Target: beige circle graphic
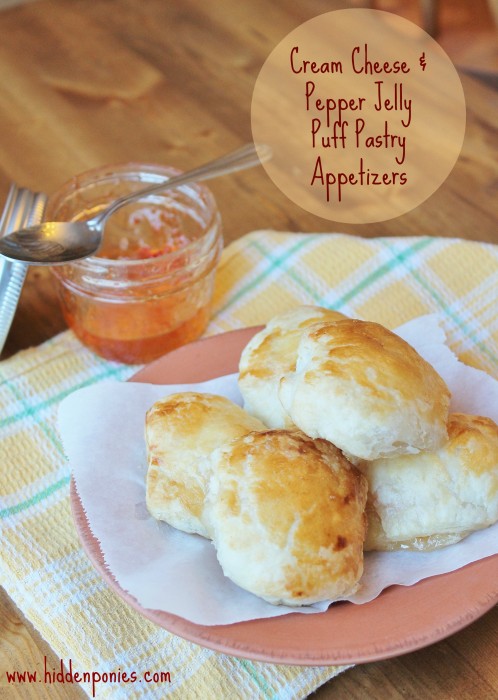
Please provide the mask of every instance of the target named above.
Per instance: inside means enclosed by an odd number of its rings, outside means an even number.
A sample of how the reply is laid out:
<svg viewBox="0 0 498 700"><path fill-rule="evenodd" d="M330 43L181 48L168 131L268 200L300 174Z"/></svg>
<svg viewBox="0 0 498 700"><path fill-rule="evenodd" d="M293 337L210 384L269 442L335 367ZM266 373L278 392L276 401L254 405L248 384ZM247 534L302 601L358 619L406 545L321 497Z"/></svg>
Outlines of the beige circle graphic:
<svg viewBox="0 0 498 700"><path fill-rule="evenodd" d="M274 156L263 164L269 176L285 195L306 210L330 220L351 223L366 223L385 220L404 214L422 203L445 181L459 156L465 132L465 101L461 82L451 61L439 45L424 31L409 21L387 12L367 9L348 9L326 13L306 22L288 34L270 54L258 76L252 99L252 130L255 143L270 145Z"/></svg>

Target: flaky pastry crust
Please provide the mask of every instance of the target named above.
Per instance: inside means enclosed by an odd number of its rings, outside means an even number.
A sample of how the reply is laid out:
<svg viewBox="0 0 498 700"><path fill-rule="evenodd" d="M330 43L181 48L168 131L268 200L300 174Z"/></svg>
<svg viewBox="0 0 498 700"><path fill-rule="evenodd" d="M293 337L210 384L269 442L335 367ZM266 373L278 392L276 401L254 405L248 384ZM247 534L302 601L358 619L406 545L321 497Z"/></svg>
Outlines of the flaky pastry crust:
<svg viewBox="0 0 498 700"><path fill-rule="evenodd" d="M298 431L274 430L258 433L251 433L214 452L211 461L211 478L206 501L206 522L217 551L217 555L225 574L241 587L275 604L304 605L323 600L333 600L354 592L363 571L363 545L365 530L366 481L357 469L349 463L337 448L322 440L314 441Z"/></svg>
<svg viewBox="0 0 498 700"><path fill-rule="evenodd" d="M255 335L242 352L239 367L239 386L244 399L244 406L247 411L256 416L271 428L290 428L294 425L283 408L278 396L280 380L283 375L295 369L298 347L302 334L309 326L325 320L332 321L346 318L341 313L317 306L301 306L273 318L264 329Z"/></svg>
<svg viewBox="0 0 498 700"><path fill-rule="evenodd" d="M484 528L498 521L498 426L489 418L464 414L451 414L448 424L449 439L443 447L435 451L378 460L360 465L369 482L369 494L367 508L369 524L366 546L368 550L385 550L402 549L431 550L457 542L473 531Z"/></svg>
<svg viewBox="0 0 498 700"><path fill-rule="evenodd" d="M438 448L447 438L446 426L450 397L450 392L437 372L406 342L397 335L379 324L355 319L344 319L331 323L325 322L313 325L303 333L299 344L296 368L281 379L279 395L281 403L295 425L311 437L327 439L353 458L372 460L380 457Z"/></svg>
<svg viewBox="0 0 498 700"><path fill-rule="evenodd" d="M186 532L207 535L203 519L203 511L208 474L207 459L213 450L235 438L256 430L265 430L266 426L225 397L192 392L171 395L155 403L147 413L145 431L148 466L146 482L146 499L147 507L152 516Z"/></svg>

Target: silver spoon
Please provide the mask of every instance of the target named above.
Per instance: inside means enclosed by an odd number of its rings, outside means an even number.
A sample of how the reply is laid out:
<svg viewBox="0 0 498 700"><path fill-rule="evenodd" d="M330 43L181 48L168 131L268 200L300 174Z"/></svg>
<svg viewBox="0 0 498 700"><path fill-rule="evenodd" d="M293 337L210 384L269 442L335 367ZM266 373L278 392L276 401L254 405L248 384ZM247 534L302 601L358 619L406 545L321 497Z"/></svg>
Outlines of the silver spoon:
<svg viewBox="0 0 498 700"><path fill-rule="evenodd" d="M268 146L250 144L197 168L117 199L91 219L81 222L47 222L19 230L0 238L0 254L9 259L37 265L50 265L66 263L94 255L102 244L105 223L109 216L123 206L153 193L165 191L191 182L211 179L228 173L253 167L271 157L271 150Z"/></svg>

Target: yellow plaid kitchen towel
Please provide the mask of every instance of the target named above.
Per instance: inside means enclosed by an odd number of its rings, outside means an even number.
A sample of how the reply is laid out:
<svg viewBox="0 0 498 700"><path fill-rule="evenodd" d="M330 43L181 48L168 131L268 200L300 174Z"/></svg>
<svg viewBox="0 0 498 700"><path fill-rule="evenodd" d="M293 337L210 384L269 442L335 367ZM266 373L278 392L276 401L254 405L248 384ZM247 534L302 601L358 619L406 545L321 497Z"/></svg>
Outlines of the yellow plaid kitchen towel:
<svg viewBox="0 0 498 700"><path fill-rule="evenodd" d="M73 671L106 674L119 671L138 674L136 683L98 682L95 687L96 697L119 699L171 697L181 699L303 698L342 669L338 667L306 668L253 662L209 651L173 635L142 618L106 588L81 549L72 522L69 504L69 471L56 430L57 406L71 391L110 377L125 380L137 369L98 359L68 331L37 348L25 351L0 364L1 449L0 476L0 583L65 664L71 662ZM225 248L218 272L210 334L261 323L299 303L318 304L393 327L422 314L438 311L453 350L464 360L498 377L498 246L432 237L365 239L337 234L290 234L262 231L248 235ZM41 658L29 671L38 673L37 697L51 697ZM164 673L163 682L139 682L146 671ZM14 669L0 668L0 691L10 683L6 674ZM92 696L92 684L82 684L87 693Z"/></svg>

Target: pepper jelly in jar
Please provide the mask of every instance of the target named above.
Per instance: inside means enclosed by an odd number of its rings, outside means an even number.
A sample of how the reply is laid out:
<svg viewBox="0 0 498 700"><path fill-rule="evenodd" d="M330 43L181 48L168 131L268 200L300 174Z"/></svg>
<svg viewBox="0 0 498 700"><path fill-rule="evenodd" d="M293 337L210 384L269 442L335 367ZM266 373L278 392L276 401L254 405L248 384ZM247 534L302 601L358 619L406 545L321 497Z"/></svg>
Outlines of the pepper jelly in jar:
<svg viewBox="0 0 498 700"><path fill-rule="evenodd" d="M223 244L220 217L214 198L208 188L200 184L189 184L161 193L156 193L118 209L106 222L103 244L96 256L52 268L59 282L59 291L63 314L68 325L82 342L98 354L109 359L132 364L148 362L177 347L193 340L202 334L209 320L215 272ZM118 197L160 182L178 174L177 169L147 164L128 164L91 170L75 177L49 198L45 215L47 221L83 221L91 218Z"/></svg>

